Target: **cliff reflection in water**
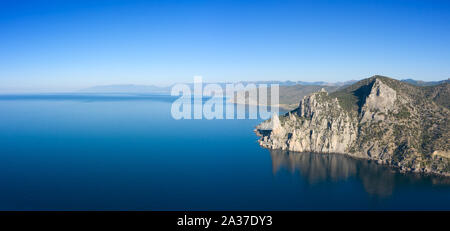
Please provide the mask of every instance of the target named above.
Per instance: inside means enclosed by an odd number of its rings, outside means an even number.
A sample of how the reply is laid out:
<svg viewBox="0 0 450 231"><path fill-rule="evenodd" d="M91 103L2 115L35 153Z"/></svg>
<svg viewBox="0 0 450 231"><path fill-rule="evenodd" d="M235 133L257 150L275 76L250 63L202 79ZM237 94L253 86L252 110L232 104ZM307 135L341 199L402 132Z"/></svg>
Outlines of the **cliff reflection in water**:
<svg viewBox="0 0 450 231"><path fill-rule="evenodd" d="M361 181L367 193L383 197L391 195L396 185L408 183L430 182L433 184L447 184L450 182L444 182L445 178L434 176L427 176L415 174L401 174L388 166L376 164L372 161L356 159L340 154L329 154L303 153L281 150L270 150L272 161L273 173L276 174L282 167L294 174L298 171L303 178L310 184L316 184L322 182L329 181L333 182L342 181L352 177Z"/></svg>

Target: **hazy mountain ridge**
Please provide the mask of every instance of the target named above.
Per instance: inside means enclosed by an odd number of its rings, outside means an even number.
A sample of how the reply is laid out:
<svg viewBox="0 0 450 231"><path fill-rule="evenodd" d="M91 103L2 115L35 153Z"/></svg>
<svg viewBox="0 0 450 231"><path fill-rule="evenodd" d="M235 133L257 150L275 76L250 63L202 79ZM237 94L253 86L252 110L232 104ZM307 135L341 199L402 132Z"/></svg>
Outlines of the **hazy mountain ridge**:
<svg viewBox="0 0 450 231"><path fill-rule="evenodd" d="M124 84L119 84L115 85L102 85L90 87L91 88L82 89L78 92L99 93L170 93L170 91L171 87L162 87L151 85L144 85Z"/></svg>
<svg viewBox="0 0 450 231"><path fill-rule="evenodd" d="M291 81L287 81L280 85L279 96L279 102L278 106L284 109L290 110L294 109L298 106L298 102L305 96L318 91L323 88L328 92L331 93L357 82L359 82L355 80L341 82L331 83L320 81L315 82ZM434 81L427 82L427 81L414 80L410 79L400 80L413 85L422 86L433 86L438 85L442 83L449 82L450 80ZM230 101L238 104L246 104L259 105L258 101L255 99L249 99L249 95L246 95L245 99L239 99L235 97ZM272 97L271 96L270 90L268 90L268 98ZM273 83L277 83L274 80Z"/></svg>
<svg viewBox="0 0 450 231"><path fill-rule="evenodd" d="M413 85L420 86L432 86L441 84L447 82L447 83L450 82L450 78L446 80L436 81L424 81L420 80L406 79L400 81L405 82Z"/></svg>
<svg viewBox="0 0 450 231"><path fill-rule="evenodd" d="M100 93L150 93L154 92L165 93L170 93L171 89L175 84L167 86L146 85L130 84L114 84L112 85L100 85L87 88L79 90L79 92ZM255 84L257 88L259 84L265 84L278 84L281 86L308 85L307 86L313 85L316 86L318 85L323 86L340 86L347 85L356 81L353 80L344 82L339 82L333 83L320 81L316 82L294 81L277 81L248 81L226 82L204 82L203 85L210 84L218 84L221 88L226 89L227 84L241 84L245 87L250 84ZM192 83L182 83L188 85L192 90L194 84Z"/></svg>
<svg viewBox="0 0 450 231"><path fill-rule="evenodd" d="M267 148L288 150L301 152L342 153L361 158L372 159L378 162L395 166L404 171L429 172L445 175L450 175L450 134L449 117L450 85L447 80L438 85L422 87L409 84L404 82L381 76L373 76L329 94L325 91L320 91L304 97L300 102L298 108L282 117L275 116L271 119L260 124L256 129L257 133L261 137L259 141L262 146Z"/></svg>

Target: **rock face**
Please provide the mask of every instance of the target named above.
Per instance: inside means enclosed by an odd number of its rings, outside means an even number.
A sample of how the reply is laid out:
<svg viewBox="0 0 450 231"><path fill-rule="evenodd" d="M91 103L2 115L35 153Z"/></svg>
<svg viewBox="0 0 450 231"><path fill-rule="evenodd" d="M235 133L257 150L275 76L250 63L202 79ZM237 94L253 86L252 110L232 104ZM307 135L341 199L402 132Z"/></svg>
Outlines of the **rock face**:
<svg viewBox="0 0 450 231"><path fill-rule="evenodd" d="M302 152L333 153L341 153L360 158L372 159L380 163L393 165L405 171L429 172L450 176L449 136L449 108L441 103L450 100L448 93L449 83L428 87L413 86L390 78L379 76L375 76L356 83L342 90L329 94L323 90L304 97L300 102L298 108L282 116L273 115L273 118L258 125L256 131L260 138L259 142L261 146L271 149L278 149ZM433 100L435 95L440 95L440 101Z"/></svg>
<svg viewBox="0 0 450 231"><path fill-rule="evenodd" d="M397 98L396 91L386 85L379 79L375 79L370 93L365 100L365 104L362 108L362 121L365 122L373 120L377 121L379 120L383 120L385 116L379 116L385 114L386 114L395 109L395 102Z"/></svg>

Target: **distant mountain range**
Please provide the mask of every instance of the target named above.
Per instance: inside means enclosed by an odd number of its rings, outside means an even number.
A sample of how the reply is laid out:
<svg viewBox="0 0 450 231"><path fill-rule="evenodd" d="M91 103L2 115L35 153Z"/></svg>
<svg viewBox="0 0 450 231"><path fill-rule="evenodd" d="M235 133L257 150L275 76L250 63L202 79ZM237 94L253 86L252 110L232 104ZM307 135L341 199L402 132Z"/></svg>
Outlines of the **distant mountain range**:
<svg viewBox="0 0 450 231"><path fill-rule="evenodd" d="M106 85L96 86L80 90L80 92L89 93L170 93L170 91L171 87L162 87L151 85L140 85L126 84L122 84L120 85Z"/></svg>
<svg viewBox="0 0 450 231"><path fill-rule="evenodd" d="M164 87L152 85L146 85L124 84L118 84L116 85L102 85L81 89L80 92L91 93L170 93L171 89L174 85L166 86ZM217 82L203 83L206 84L216 84L221 86L224 90L227 84L241 84L245 86L252 84L258 85L263 84L268 84L266 85L274 84L278 84L281 86L293 86L297 85L312 86L342 86L351 84L357 81L355 79L350 81L333 83L321 81L314 82L296 81L250 81L228 82ZM193 88L193 83L186 83L192 88Z"/></svg>
<svg viewBox="0 0 450 231"><path fill-rule="evenodd" d="M450 82L450 78L446 80L436 81L425 81L409 79L400 80L403 82L405 82L413 85L420 86L432 86L442 84L440 83Z"/></svg>
<svg viewBox="0 0 450 231"><path fill-rule="evenodd" d="M330 93L341 89L353 84L358 81L350 80L352 81L340 82L336 83L320 82L308 82L296 81L298 82L289 81L281 82L273 81L270 83L279 83L280 87L279 94L279 106L284 109L289 110L295 109L300 101L305 96L323 89ZM419 86L433 86L450 81L449 79L446 80L429 82L409 79L401 80L401 81L412 85ZM248 104L257 105L256 99L249 100L249 95L246 95L245 99L239 99L235 97L231 98L231 102L239 104ZM271 96L270 91L268 93L268 99Z"/></svg>
<svg viewBox="0 0 450 231"><path fill-rule="evenodd" d="M251 84L255 84L257 88L261 84L279 84L280 88L280 104L295 104L306 95L319 90L323 87L329 92L333 92L341 87L350 85L356 82L356 80L350 80L350 81L330 83L332 82L316 81L317 82L294 81L250 81L228 82L210 82L216 84L225 89L227 84L241 84L244 86ZM166 86L145 85L125 84L119 84L115 85L101 85L83 89L78 92L89 93L121 93L144 94L169 94L174 85ZM433 86L445 82L449 82L450 79L439 81L434 81L428 82L419 80L405 79L400 81L414 85L421 86ZM192 90L193 88L193 83L187 83ZM203 84L209 84L208 82Z"/></svg>
<svg viewBox="0 0 450 231"><path fill-rule="evenodd" d="M80 92L93 93L169 93L173 85L161 87L162 86L148 85L122 84L118 84L116 85L102 85L81 89ZM242 84L245 86L249 84L256 84L254 85L265 84L269 85L272 84L278 84L281 86L293 86L297 85L310 86L315 86L314 89L318 86L335 87L340 87L350 85L358 81L356 80L349 80L351 81L339 82L334 82L336 83L321 81L310 82L302 81L250 81L228 82L211 82L225 88L227 84ZM425 81L409 79L405 79L401 82L406 82L413 85L422 86L430 86L437 85L444 82L449 82L450 79L439 81ZM187 83L192 89L193 85L192 83Z"/></svg>

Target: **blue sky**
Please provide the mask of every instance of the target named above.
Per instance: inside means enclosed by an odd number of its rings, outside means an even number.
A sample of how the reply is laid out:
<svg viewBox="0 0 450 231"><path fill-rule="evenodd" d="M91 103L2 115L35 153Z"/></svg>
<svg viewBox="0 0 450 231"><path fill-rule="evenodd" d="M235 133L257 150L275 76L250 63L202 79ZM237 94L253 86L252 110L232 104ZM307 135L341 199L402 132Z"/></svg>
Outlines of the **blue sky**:
<svg viewBox="0 0 450 231"><path fill-rule="evenodd" d="M202 75L205 81L269 80L340 81L365 78L375 74L391 76L399 79L410 78L425 80L442 80L450 77L450 1L285 1L132 1L70 1L11 1L0 0L0 91L62 91L107 84L153 84L162 85L178 82L191 82L194 75Z"/></svg>

